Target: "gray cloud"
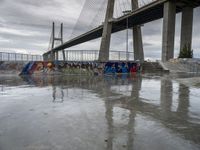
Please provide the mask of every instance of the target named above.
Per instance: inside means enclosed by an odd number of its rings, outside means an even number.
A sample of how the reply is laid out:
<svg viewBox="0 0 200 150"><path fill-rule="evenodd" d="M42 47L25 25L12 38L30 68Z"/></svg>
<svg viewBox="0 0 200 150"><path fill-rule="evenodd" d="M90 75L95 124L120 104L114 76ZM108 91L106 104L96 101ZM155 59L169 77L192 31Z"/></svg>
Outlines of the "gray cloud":
<svg viewBox="0 0 200 150"><path fill-rule="evenodd" d="M26 5L31 5L36 7L49 6L47 5L52 6L52 5L55 6L59 6L60 4L60 3L54 0L43 1L39 0L30 1L24 0L18 0L19 3Z"/></svg>
<svg viewBox="0 0 200 150"><path fill-rule="evenodd" d="M0 45L1 49L8 48L26 49L30 53L33 51L38 50L39 53L44 52L45 49L47 49L48 43L50 36L52 21L55 21L59 23L63 22L64 24L65 37L67 37L71 31L74 25L79 14L79 11L75 10L75 12L70 12L75 8L81 8L81 3L79 3L72 1L58 0L60 1L52 0L46 1L36 0L32 1L26 0L1 0L0 3ZM46 48L45 46L46 43Z"/></svg>
<svg viewBox="0 0 200 150"><path fill-rule="evenodd" d="M94 3L87 7L82 11L88 12L80 14L81 10L83 6L84 2L83 0L75 0L71 1L61 0L50 0L46 1L36 0L0 0L0 45L1 49L14 49L27 51L29 53L43 53L47 49L51 31L51 27L52 21L57 22L57 29L60 22L64 22L64 35L66 41L69 38L72 32L78 18L80 19L73 33L75 35L80 34L92 29L103 21L104 14L102 12L105 7L102 7L102 1L95 4L96 0L89 0ZM161 54L162 30L162 19L156 21L145 24L142 28L145 56L149 58L154 58L159 59ZM196 8L194 12L193 46L195 56L200 56L198 51L200 48L200 34L199 30L200 22L199 15L200 17L200 8ZM125 31L112 34L111 47L112 50L120 50L125 51L126 45L126 36ZM71 49L93 49L98 50L100 46L100 39L98 39L70 48ZM180 30L181 14L177 14L177 19L176 30L175 47L176 51L175 52L176 56L178 54L180 42ZM132 33L129 29L129 51L133 51Z"/></svg>

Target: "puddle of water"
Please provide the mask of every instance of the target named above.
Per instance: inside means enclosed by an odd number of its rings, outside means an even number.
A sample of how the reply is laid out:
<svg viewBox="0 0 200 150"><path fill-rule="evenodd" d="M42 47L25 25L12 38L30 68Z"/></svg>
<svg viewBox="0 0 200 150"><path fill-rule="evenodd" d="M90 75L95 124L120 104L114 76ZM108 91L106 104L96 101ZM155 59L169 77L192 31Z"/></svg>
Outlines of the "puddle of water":
<svg viewBox="0 0 200 150"><path fill-rule="evenodd" d="M172 80L168 77L162 76L151 77L139 76L132 78L102 77L70 76L28 76L23 78L17 77L0 77L0 149L5 150L50 150L82 149L85 150L91 149L100 150L105 149L109 150L134 149L149 150L147 149L161 150L159 149L168 150L174 149L181 150L196 150L200 148L200 103L198 95L199 91L198 87L190 87Z"/></svg>

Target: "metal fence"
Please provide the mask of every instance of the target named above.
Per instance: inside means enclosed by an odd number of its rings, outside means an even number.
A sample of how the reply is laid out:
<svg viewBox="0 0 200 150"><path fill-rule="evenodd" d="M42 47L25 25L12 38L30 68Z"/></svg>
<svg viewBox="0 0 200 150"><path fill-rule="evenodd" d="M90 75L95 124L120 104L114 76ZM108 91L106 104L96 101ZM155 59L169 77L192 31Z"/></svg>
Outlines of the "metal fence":
<svg viewBox="0 0 200 150"><path fill-rule="evenodd" d="M65 51L66 61L94 61L98 60L99 55L99 51L97 50L67 50ZM127 53L124 51L110 51L109 56L109 60L113 61L117 60L118 61L124 61L128 60L129 61L134 60L134 56L133 52L129 52ZM62 54L62 52L60 52L59 55L59 60L62 60L63 59Z"/></svg>
<svg viewBox="0 0 200 150"><path fill-rule="evenodd" d="M34 55L26 54L16 53L12 53L0 52L0 61L42 61L43 59L44 58L40 55Z"/></svg>

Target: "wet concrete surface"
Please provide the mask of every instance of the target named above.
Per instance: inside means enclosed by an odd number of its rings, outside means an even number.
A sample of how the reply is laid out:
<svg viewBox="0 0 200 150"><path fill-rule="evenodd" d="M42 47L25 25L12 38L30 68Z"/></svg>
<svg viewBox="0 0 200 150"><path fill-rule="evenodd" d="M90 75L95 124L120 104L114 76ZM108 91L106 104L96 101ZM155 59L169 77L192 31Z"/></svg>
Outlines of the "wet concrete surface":
<svg viewBox="0 0 200 150"><path fill-rule="evenodd" d="M200 87L196 86L189 86L175 80L168 75L142 75L144 76L125 77L127 76L117 77L106 76L102 77L70 76L27 76L22 78L17 76L0 76L0 150L105 150L174 150L200 150Z"/></svg>

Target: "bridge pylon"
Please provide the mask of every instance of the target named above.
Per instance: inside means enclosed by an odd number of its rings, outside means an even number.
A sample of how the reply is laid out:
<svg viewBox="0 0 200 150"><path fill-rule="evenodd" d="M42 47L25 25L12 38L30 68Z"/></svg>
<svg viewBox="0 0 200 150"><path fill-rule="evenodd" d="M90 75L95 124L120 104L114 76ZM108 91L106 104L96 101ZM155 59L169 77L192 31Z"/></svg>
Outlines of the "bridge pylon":
<svg viewBox="0 0 200 150"><path fill-rule="evenodd" d="M55 45L56 41L60 42L61 45L63 45L63 23L61 23L60 28L60 32L58 36L56 38L55 33L55 24L53 21L52 26L52 32L50 42L50 46L49 48L51 52L50 55L50 57L45 55L45 54L43 55L44 59L45 60L49 60L54 61L59 59L58 51L55 52L53 49L55 48ZM62 52L63 56L63 60L65 61L65 53L63 48Z"/></svg>
<svg viewBox="0 0 200 150"><path fill-rule="evenodd" d="M181 50L186 46L188 47L189 45L190 50L192 45L192 40L193 24L193 13L194 11L192 7L188 6L186 7L184 7L182 13L181 29L181 35L180 50Z"/></svg>
<svg viewBox="0 0 200 150"><path fill-rule="evenodd" d="M108 61L109 59L109 54L110 44L111 36L112 26L112 22L114 10L114 6L115 0L108 0L106 14L105 21L104 21L102 37L101 42L99 54L99 61Z"/></svg>
<svg viewBox="0 0 200 150"><path fill-rule="evenodd" d="M135 25L137 26L133 26L133 42L134 56L134 60L140 60L142 63L144 60L144 55L143 46L142 35L141 26L139 25ZM132 10L133 11L139 8L138 0L131 0Z"/></svg>
<svg viewBox="0 0 200 150"><path fill-rule="evenodd" d="M107 8L106 12L105 21L104 21L102 37L101 42L99 56L99 61L108 61L109 59L110 39L111 40L112 22L113 14L114 10L114 6L115 0L108 0ZM142 36L141 27L138 25L133 27L133 34L134 52L134 59L136 60L140 60L142 63L144 60L144 54L143 47ZM138 9L138 0L131 0L132 6L132 10L134 10Z"/></svg>
<svg viewBox="0 0 200 150"><path fill-rule="evenodd" d="M174 58L174 48L175 32L176 14L176 5L175 1L168 1L164 3L163 18L163 30L162 37L163 35L162 42L162 61L165 62L172 58Z"/></svg>

